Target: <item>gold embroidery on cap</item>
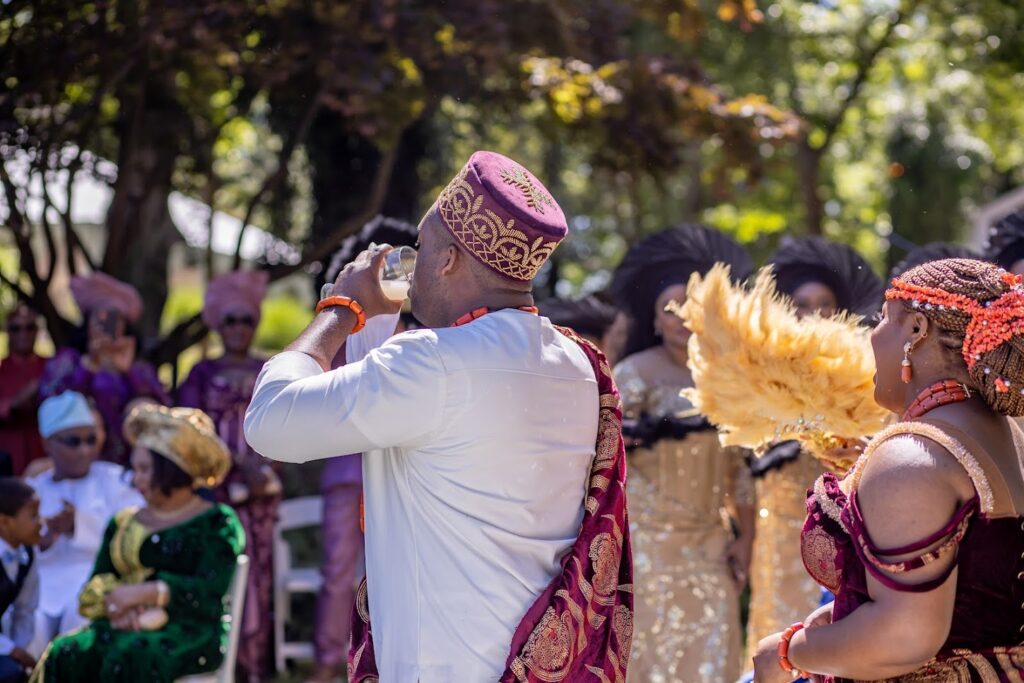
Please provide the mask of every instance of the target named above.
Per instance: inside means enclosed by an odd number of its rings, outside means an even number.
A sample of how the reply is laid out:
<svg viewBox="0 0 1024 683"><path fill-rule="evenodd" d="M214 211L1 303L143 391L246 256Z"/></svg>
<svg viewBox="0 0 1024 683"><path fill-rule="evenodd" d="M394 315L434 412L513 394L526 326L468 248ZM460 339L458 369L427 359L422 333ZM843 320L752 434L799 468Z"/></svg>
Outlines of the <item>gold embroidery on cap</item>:
<svg viewBox="0 0 1024 683"><path fill-rule="evenodd" d="M515 228L515 219L505 221L493 211L482 208L484 195L477 196L474 189L466 179L468 169L466 165L440 194L437 201L438 212L448 227L464 247L476 255L487 265L515 280L528 281L534 278L555 249L557 242L551 241L545 242L541 236L531 242L525 233Z"/></svg>
<svg viewBox="0 0 1024 683"><path fill-rule="evenodd" d="M505 183L516 187L526 196L528 206L541 214L545 213L542 205L554 206L553 200L535 185L523 167L514 166L510 169L506 168L500 171L500 176Z"/></svg>

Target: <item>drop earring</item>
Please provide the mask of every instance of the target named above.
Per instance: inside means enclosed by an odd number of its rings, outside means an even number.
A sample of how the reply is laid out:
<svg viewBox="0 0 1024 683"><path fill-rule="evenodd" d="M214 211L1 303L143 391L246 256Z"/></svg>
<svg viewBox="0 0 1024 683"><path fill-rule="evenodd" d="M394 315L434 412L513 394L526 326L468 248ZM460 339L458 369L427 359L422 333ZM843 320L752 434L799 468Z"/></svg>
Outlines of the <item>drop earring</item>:
<svg viewBox="0 0 1024 683"><path fill-rule="evenodd" d="M913 373L912 364L909 357L913 347L911 342L906 342L903 348L904 352L904 357L901 364L901 379L904 384L909 384L913 377Z"/></svg>

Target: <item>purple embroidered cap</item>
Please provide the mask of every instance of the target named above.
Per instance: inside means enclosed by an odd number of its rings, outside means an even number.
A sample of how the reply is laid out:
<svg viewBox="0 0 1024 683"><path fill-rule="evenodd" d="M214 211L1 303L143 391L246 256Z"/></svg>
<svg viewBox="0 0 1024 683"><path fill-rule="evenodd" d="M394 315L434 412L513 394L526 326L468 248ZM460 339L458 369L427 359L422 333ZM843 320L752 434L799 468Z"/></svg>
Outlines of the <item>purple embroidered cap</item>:
<svg viewBox="0 0 1024 683"><path fill-rule="evenodd" d="M512 280L529 281L533 279L561 241L567 236L568 228L564 214L542 183L520 164L502 155L487 151L477 151L438 197L436 204L439 214L448 229L466 250L491 269Z"/></svg>

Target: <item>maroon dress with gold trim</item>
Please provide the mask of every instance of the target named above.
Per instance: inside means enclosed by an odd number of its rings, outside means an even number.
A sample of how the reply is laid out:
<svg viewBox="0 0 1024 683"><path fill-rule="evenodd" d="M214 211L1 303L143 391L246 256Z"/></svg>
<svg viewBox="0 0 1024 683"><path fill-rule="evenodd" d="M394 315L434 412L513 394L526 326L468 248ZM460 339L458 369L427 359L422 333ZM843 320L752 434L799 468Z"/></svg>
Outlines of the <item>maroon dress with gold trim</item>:
<svg viewBox="0 0 1024 683"><path fill-rule="evenodd" d="M950 633L935 659L918 670L888 681L898 682L999 683L1021 682L1024 671L1024 579L1024 517L993 515L995 497L985 470L963 444L948 434L952 429L927 422L900 422L879 434L843 481L830 472L819 478L806 497L808 514L802 533L801 550L806 568L817 581L836 594L832 620L839 621L870 600L867 582L868 574L895 591L926 592L942 584L956 568L958 572L954 611ZM944 528L918 542L899 548L880 548L871 541L858 505L856 489L864 463L881 442L896 435L915 435L934 441L953 454L970 475L977 494L956 512ZM946 572L929 583L910 585L894 580L891 575L912 570L952 554L956 556ZM911 559L896 563L885 562L882 557L913 555ZM1021 453L1020 432L1013 426L1019 457ZM1001 479L994 482L1009 496L1007 486ZM829 683L843 683L849 679L825 678ZM962 441L977 446L965 434Z"/></svg>

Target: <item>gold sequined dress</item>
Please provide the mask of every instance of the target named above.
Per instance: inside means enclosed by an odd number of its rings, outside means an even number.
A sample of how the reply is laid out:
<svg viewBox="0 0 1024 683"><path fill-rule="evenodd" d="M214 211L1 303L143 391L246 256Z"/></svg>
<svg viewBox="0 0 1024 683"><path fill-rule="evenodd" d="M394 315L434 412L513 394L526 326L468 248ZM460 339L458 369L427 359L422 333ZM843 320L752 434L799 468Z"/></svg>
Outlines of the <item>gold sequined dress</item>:
<svg viewBox="0 0 1024 683"><path fill-rule="evenodd" d="M775 633L804 618L820 604L821 589L804 567L800 552L800 536L806 514L806 491L824 471L823 465L805 451L800 451L795 458L770 469L754 479L758 506L750 574L751 599L747 633L748 652L765 636Z"/></svg>
<svg viewBox="0 0 1024 683"><path fill-rule="evenodd" d="M632 655L628 671L629 683L733 683L740 673L741 647L738 590L724 556L731 537L726 504L749 505L753 503L753 488L741 449L722 449L714 429L692 431L682 439L662 438L648 448L635 448L630 453L627 489L634 558L635 617ZM676 417L693 416L693 407L679 395L681 387L647 382L632 358L625 359L614 371L628 420L643 416Z"/></svg>

